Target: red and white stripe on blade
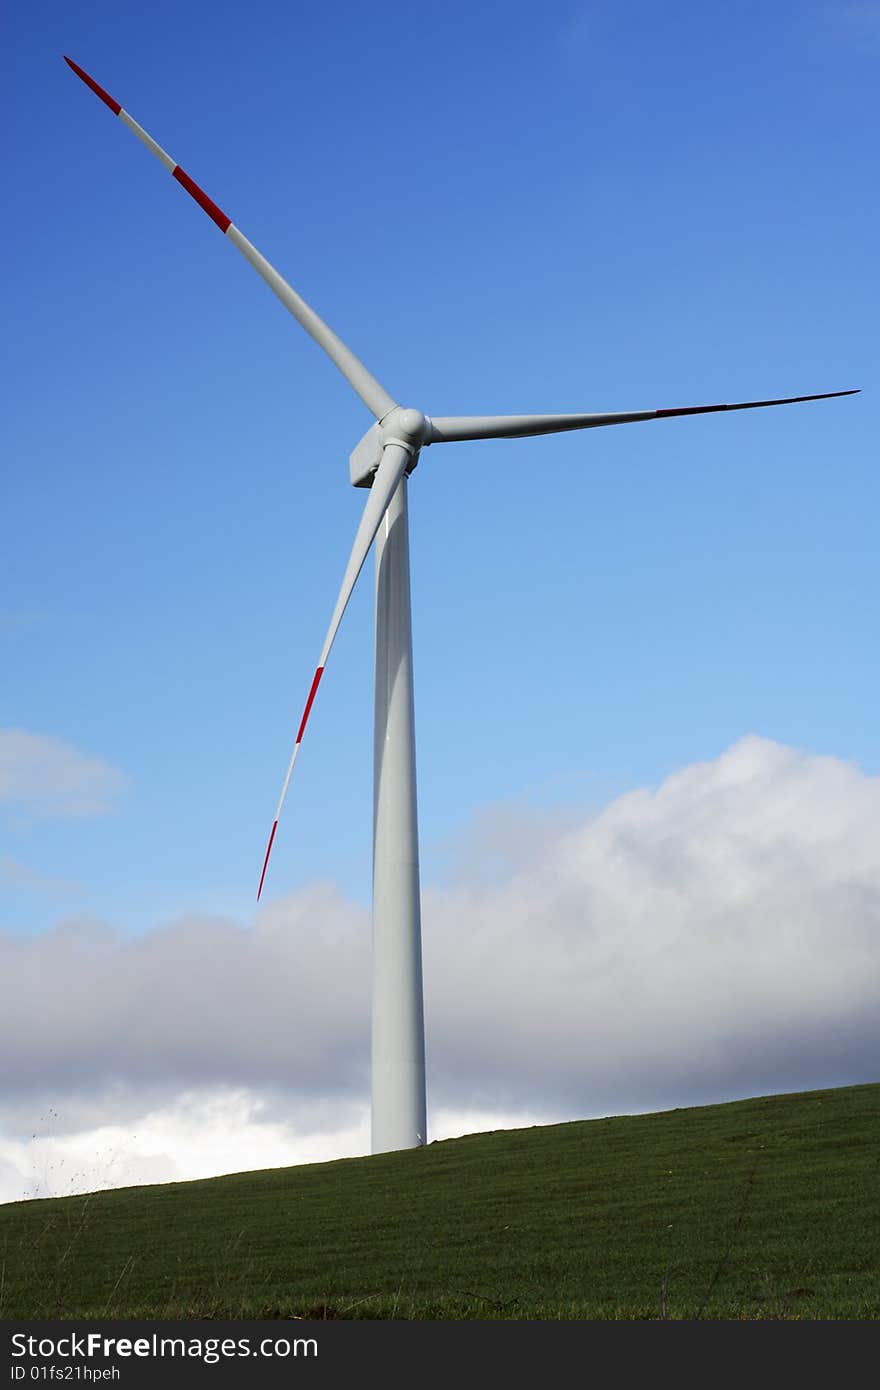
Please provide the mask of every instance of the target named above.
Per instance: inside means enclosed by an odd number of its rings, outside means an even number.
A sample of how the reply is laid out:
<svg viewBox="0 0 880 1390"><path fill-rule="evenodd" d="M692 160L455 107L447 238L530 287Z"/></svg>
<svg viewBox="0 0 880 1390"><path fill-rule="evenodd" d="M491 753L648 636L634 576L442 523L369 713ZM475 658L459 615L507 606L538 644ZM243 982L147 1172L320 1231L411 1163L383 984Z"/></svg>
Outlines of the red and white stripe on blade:
<svg viewBox="0 0 880 1390"><path fill-rule="evenodd" d="M299 323L328 355L378 421L397 405L393 398L334 332L247 239L231 220L195 182L107 92L77 64L65 55L65 61L71 69L156 157L249 262Z"/></svg>
<svg viewBox="0 0 880 1390"><path fill-rule="evenodd" d="M392 443L385 446L358 529L320 657L306 702L281 792L266 851L257 894L259 901L281 812L306 726L320 681L341 620L359 574L385 513L410 461L410 452L399 444Z"/></svg>

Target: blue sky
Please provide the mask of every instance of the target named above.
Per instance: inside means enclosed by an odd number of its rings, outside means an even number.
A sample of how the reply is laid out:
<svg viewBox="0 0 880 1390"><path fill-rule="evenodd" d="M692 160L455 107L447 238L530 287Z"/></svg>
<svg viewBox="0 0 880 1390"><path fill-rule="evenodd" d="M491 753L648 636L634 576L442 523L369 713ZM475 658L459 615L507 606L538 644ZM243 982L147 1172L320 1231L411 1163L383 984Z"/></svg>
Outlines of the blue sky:
<svg viewBox="0 0 880 1390"><path fill-rule="evenodd" d="M250 924L265 841L297 724L364 499L348 485L348 453L371 421L359 400L206 217L61 61L69 52L167 149L401 400L430 414L641 409L862 387L862 396L778 410L425 450L410 489L419 793L425 883L446 884L491 806L570 818L722 753L747 734L880 772L876 627L877 107L880 6L870 3L617 4L169 4L49 4L7 15L3 96L7 149L4 516L2 522L2 727L39 739L40 782L22 790L29 760L9 774L2 806L4 928L40 934L67 917L109 922L122 934L142 933L187 914L219 914ZM347 612L309 727L276 843L263 903L330 881L356 905L370 901L372 624L369 568ZM75 787L66 803L50 765L64 745Z"/></svg>

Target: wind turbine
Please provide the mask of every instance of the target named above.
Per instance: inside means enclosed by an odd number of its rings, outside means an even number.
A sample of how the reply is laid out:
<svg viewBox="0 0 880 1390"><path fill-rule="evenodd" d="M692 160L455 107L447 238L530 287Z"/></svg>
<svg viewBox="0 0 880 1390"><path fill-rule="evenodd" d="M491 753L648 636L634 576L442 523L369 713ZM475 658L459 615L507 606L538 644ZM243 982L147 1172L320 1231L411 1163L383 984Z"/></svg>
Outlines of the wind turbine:
<svg viewBox="0 0 880 1390"><path fill-rule="evenodd" d="M375 418L349 458L351 483L370 489L301 718L269 836L256 896L260 897L287 790L313 704L341 619L370 548L375 541L376 588L374 764L372 1071L372 1149L374 1153L416 1147L426 1142L425 1068L407 500L407 480L417 464L421 449L437 443L530 436L675 417L790 404L855 394L852 390L758 401L609 413L457 417L429 417L416 408L403 408L197 184L107 92L70 58L64 57L70 68L157 158L262 277L292 315L326 353Z"/></svg>

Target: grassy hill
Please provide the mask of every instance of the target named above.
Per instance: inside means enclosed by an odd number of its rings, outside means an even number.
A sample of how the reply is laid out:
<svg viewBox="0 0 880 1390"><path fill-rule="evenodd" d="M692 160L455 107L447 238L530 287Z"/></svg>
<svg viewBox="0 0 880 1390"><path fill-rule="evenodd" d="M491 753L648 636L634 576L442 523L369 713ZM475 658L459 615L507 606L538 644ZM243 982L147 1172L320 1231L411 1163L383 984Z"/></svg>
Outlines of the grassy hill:
<svg viewBox="0 0 880 1390"><path fill-rule="evenodd" d="M157 1317L544 1318L875 1318L880 1316L880 1084L472 1136L396 1154L0 1206L0 1317Z"/></svg>

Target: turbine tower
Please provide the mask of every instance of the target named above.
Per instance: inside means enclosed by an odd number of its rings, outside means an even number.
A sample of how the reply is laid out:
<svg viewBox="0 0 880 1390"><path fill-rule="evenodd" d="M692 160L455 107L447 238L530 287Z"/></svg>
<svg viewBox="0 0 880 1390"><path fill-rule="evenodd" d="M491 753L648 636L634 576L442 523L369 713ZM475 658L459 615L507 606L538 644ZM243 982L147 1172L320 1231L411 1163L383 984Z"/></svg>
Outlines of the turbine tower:
<svg viewBox="0 0 880 1390"><path fill-rule="evenodd" d="M351 484L370 489L297 732L266 848L256 896L260 898L281 813L307 722L342 616L371 546L376 543L373 891L372 1151L376 1153L420 1146L427 1140L418 845L407 498L407 482L424 448L437 443L498 438L516 438L666 418L797 403L854 394L853 390L726 404L608 413L461 417L431 417L399 403L182 168L152 138L100 85L68 57L68 66L142 142L256 270L297 321L321 347L361 399L375 420L350 456Z"/></svg>

